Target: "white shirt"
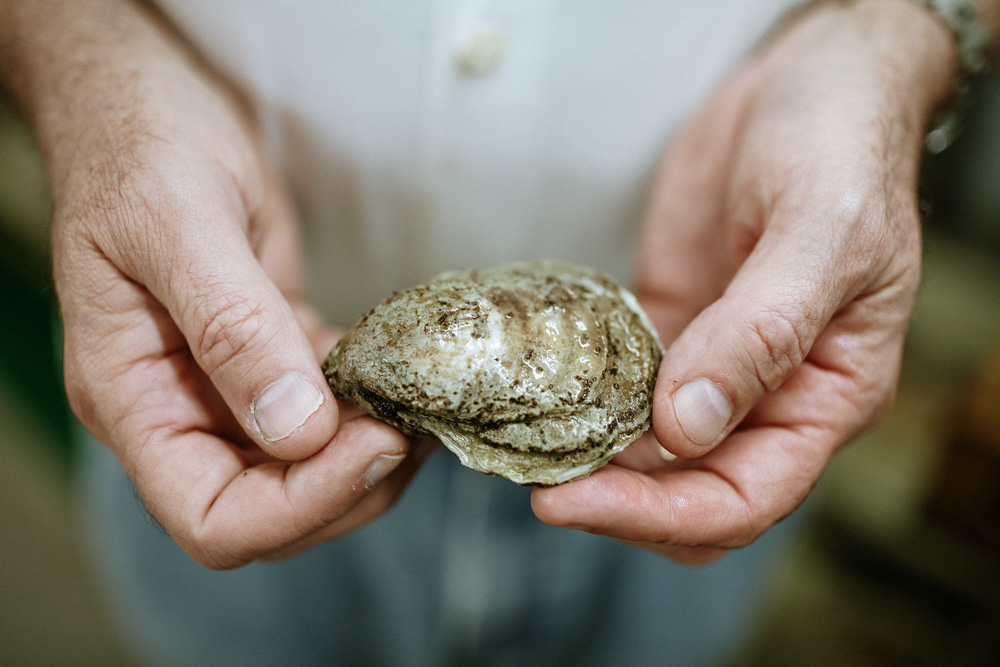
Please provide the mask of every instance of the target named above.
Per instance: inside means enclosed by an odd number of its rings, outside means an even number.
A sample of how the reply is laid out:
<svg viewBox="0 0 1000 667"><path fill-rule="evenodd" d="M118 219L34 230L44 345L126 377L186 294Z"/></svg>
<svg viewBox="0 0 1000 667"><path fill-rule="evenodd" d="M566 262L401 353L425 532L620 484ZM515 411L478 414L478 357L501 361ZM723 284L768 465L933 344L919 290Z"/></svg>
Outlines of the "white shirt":
<svg viewBox="0 0 1000 667"><path fill-rule="evenodd" d="M260 112L266 144L295 195L305 227L305 248L312 299L335 324L347 325L387 295L446 269L490 265L537 257L561 258L601 268L628 282L652 172L673 130L791 3L787 0L705 0L698 2L643 0L410 0L404 1L160 0L160 5L218 68L249 92Z"/></svg>

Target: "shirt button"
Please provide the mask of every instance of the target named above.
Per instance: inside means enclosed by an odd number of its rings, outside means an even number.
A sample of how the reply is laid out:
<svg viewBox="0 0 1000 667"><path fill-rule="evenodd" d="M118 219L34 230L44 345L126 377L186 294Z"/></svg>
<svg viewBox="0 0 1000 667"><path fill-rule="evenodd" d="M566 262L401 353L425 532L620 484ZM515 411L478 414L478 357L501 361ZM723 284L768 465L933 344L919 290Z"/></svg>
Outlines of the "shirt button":
<svg viewBox="0 0 1000 667"><path fill-rule="evenodd" d="M494 72L501 64L505 58L507 47L506 36L495 27L490 25L481 25L473 29L459 49L456 57L458 69L462 74L470 76L482 76Z"/></svg>

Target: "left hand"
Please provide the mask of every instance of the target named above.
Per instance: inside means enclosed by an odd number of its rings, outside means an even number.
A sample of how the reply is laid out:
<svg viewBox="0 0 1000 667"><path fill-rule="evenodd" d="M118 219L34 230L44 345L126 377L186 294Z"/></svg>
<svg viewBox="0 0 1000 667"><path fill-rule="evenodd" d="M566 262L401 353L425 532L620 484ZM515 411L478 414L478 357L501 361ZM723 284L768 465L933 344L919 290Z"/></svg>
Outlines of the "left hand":
<svg viewBox="0 0 1000 667"><path fill-rule="evenodd" d="M660 446L681 458L670 462L653 453L657 445L648 434L588 479L533 492L533 510L542 521L620 538L687 562L708 562L731 548L746 546L803 502L837 449L879 421L893 402L902 346L920 275L920 231L916 189L923 137L931 114L946 96L956 63L950 34L929 12L906 0L862 0L855 3L820 3L798 18L769 45L728 78L676 140L657 181L648 216L636 292L669 348L662 364L654 396L653 431Z"/></svg>

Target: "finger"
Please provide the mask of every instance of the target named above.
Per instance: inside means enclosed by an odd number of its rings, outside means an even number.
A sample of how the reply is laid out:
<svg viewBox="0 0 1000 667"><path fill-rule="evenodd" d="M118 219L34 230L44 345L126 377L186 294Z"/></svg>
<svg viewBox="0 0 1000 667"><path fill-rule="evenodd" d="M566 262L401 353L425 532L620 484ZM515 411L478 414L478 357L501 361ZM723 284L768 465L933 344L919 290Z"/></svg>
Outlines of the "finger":
<svg viewBox="0 0 1000 667"><path fill-rule="evenodd" d="M437 443L428 439L411 439L409 452L401 463L382 481L373 486L364 497L339 519L293 543L264 555L261 559L270 561L279 560L293 556L309 548L353 531L380 516L394 506L414 476L435 447Z"/></svg>
<svg viewBox="0 0 1000 667"><path fill-rule="evenodd" d="M686 460L678 458L663 448L656 440L652 433L647 431L637 440L612 458L612 462L629 469L645 472L660 469L665 465L684 466L688 464Z"/></svg>
<svg viewBox="0 0 1000 667"><path fill-rule="evenodd" d="M300 327L292 309L248 253L234 247L222 266L206 267L189 275L189 283L175 282L166 301L176 304L172 310L197 362L206 373L250 436L266 451L281 458L296 459L312 454L328 442L337 425L336 405L316 362L311 343Z"/></svg>
<svg viewBox="0 0 1000 667"><path fill-rule="evenodd" d="M329 442L337 426L337 405L319 369L313 347L286 298L260 264L246 233L227 211L186 211L178 213L197 217L184 222L187 234L171 240L164 261L136 268L146 276L144 282L168 311L183 335L196 363L202 368L248 435L269 454L286 459L301 459L314 453ZM148 268L163 267L160 273L151 275ZM267 247L266 241L257 244Z"/></svg>
<svg viewBox="0 0 1000 667"><path fill-rule="evenodd" d="M284 193L284 189L271 172L265 175L269 180L268 194L259 201L260 211L256 218L265 225L266 233L251 235L251 246L262 268L292 307L297 319L312 345L317 361L322 362L342 335L342 331L326 326L318 312L312 307L304 293L301 281L302 271L300 263L300 241L293 208Z"/></svg>
<svg viewBox="0 0 1000 667"><path fill-rule="evenodd" d="M79 212L101 256L119 273L116 282L128 280L148 290L183 335L184 346L208 377L240 425L254 442L272 456L300 460L329 443L337 424L337 406L316 362L314 351L286 296L300 300L299 277L293 218L279 191L266 173L237 184L229 172L181 154L153 151L161 174L154 182L138 179L125 204L113 208L111 221L101 222L103 211L84 209ZM172 342L167 354L180 351ZM122 349L121 356L130 356L132 349Z"/></svg>
<svg viewBox="0 0 1000 667"><path fill-rule="evenodd" d="M873 340L858 340L859 321L872 322L862 305L854 304L834 319L814 345L812 354L777 392L764 395L738 429L722 445L700 458L665 462L657 467L649 455L638 460L618 458L588 479L536 492L532 499L536 514L545 522L613 536L688 562L713 556L700 548L730 548L748 545L767 528L791 512L805 499L838 447L882 416L892 400L892 382L871 369L886 363L891 376L899 360L902 334L877 333Z"/></svg>
<svg viewBox="0 0 1000 667"><path fill-rule="evenodd" d="M659 442L672 453L685 457L700 456L720 443L764 394L777 390L804 362L816 340L838 310L854 297L867 274L851 258L856 256L830 230L839 231L860 217L853 212L845 212L843 225L837 220L792 220L793 214L777 214L722 296L700 313L685 329L668 350L661 365L654 400L653 428Z"/></svg>
<svg viewBox="0 0 1000 667"><path fill-rule="evenodd" d="M733 433L724 446L683 468L668 467L645 473L610 464L587 479L533 492L532 507L539 520L552 525L575 528L638 543L646 543L663 552L663 547L720 548L728 549L747 546L772 525L793 511L807 496L827 459L828 444L819 430L773 427Z"/></svg>
<svg viewBox="0 0 1000 667"><path fill-rule="evenodd" d="M141 451L140 460L136 461L135 480L151 512L195 560L214 569L234 568L333 526L369 496L405 459L410 446L406 438L393 429L368 417L343 423L330 445L307 459L294 462L272 461L248 467L242 450L208 434L197 432L179 433L152 440ZM395 486L374 504L335 531L337 535L381 513L400 488Z"/></svg>

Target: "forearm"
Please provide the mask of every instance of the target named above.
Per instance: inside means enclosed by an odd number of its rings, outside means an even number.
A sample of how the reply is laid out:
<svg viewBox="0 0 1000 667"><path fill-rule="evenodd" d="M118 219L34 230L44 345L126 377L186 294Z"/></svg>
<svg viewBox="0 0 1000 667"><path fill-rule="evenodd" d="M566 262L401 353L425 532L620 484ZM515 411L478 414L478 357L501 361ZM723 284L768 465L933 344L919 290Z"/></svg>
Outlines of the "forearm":
<svg viewBox="0 0 1000 667"><path fill-rule="evenodd" d="M916 0L817 0L803 6L776 30L756 59L756 68L765 80L777 83L784 79L809 80L816 86L836 85L838 76L855 82L856 94L836 100L832 108L813 110L833 125L845 118L856 118L857 105L866 105L870 113L869 123L883 128L900 168L906 165L910 180L915 179L925 135L942 121L941 113L955 103L961 64L955 36L945 20ZM812 99L794 89L789 94L788 104L798 104L798 98ZM981 0L982 10L995 10L1000 0ZM808 77L796 77L794 73L812 72Z"/></svg>
<svg viewBox="0 0 1000 667"><path fill-rule="evenodd" d="M147 8L129 0L0 0L0 84L6 86L29 120L37 136L50 169L54 190L58 193L75 160L84 159L100 146L100 153L126 140L129 133L141 132L147 121L158 115L158 101L183 98L184 93L205 84L192 53Z"/></svg>

